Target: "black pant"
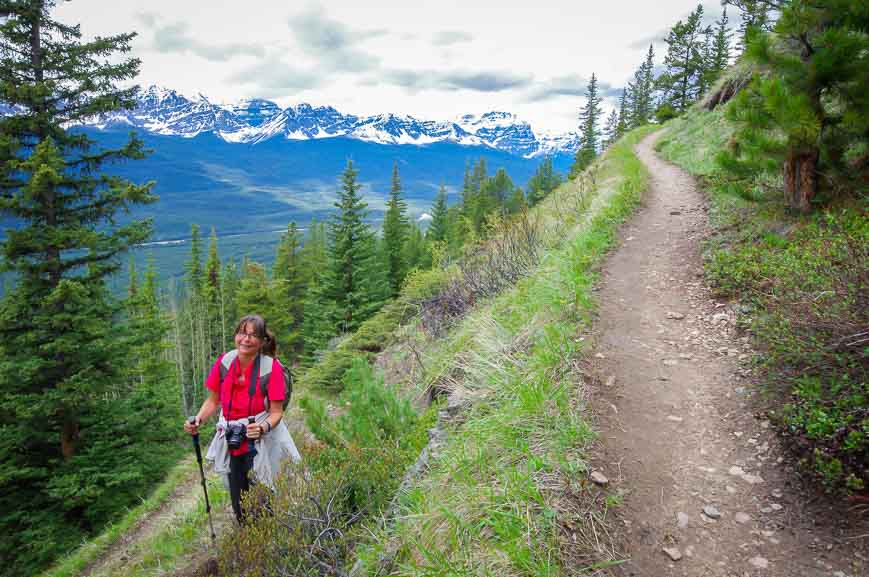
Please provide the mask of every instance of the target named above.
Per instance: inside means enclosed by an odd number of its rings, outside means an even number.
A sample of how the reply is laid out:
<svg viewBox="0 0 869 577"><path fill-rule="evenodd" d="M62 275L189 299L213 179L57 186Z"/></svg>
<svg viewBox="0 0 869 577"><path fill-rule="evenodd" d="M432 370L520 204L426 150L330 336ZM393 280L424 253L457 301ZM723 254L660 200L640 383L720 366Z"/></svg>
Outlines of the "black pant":
<svg viewBox="0 0 869 577"><path fill-rule="evenodd" d="M230 471L228 476L229 482L231 501L233 510L239 523L243 523L244 515L241 505L242 496L249 490L252 484L248 474L253 465L253 455L249 452L242 455L234 456L230 454Z"/></svg>

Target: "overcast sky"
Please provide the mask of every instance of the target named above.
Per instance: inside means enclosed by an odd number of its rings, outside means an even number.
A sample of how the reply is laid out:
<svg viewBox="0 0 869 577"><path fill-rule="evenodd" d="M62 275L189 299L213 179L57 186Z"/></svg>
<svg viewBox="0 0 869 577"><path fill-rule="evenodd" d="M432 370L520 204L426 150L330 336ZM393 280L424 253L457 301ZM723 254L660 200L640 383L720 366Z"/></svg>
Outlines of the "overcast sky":
<svg viewBox="0 0 869 577"><path fill-rule="evenodd" d="M192 96L200 92L215 102L230 102L245 98L267 98L285 107L303 102L336 107L340 112L367 115L388 112L411 115L421 119L446 120L461 114L502 110L511 112L540 129L563 132L575 129L588 78L595 72L605 93L614 99L644 57L650 41L655 43L658 64L663 60L666 32L677 20L685 18L697 5L697 0L597 0L590 2L579 0L330 0L326 2L275 0L147 0L75 0L59 3L55 15L64 22L80 22L85 37L137 31L132 53L143 61L138 81L143 87L154 83ZM718 0L703 1L708 20L713 20L721 13Z"/></svg>

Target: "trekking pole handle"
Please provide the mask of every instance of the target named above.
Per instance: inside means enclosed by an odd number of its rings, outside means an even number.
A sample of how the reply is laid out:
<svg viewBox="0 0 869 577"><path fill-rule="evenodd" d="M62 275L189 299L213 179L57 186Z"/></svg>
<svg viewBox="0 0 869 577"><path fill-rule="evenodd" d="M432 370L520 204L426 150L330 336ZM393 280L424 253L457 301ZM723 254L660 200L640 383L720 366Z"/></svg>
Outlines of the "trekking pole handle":
<svg viewBox="0 0 869 577"><path fill-rule="evenodd" d="M198 432L194 434L192 436L198 462L202 462L201 452ZM187 421L192 425L196 425L196 416L190 416Z"/></svg>

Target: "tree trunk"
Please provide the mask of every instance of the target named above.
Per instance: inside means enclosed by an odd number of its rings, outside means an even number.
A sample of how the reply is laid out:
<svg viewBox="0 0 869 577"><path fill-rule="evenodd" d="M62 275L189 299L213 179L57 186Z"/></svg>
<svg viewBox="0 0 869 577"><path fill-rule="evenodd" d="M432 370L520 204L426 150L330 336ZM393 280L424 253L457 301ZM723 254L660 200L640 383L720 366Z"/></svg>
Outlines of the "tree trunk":
<svg viewBox="0 0 869 577"><path fill-rule="evenodd" d="M804 213L810 211L810 201L815 196L817 185L817 164L820 152L816 149L808 151L791 151L785 161L784 170L784 188L785 196L790 206L796 210Z"/></svg>
<svg viewBox="0 0 869 577"><path fill-rule="evenodd" d="M66 414L63 418L63 425L61 435L61 452L64 460L68 460L75 454L76 444L79 434L79 428L78 421L72 415Z"/></svg>

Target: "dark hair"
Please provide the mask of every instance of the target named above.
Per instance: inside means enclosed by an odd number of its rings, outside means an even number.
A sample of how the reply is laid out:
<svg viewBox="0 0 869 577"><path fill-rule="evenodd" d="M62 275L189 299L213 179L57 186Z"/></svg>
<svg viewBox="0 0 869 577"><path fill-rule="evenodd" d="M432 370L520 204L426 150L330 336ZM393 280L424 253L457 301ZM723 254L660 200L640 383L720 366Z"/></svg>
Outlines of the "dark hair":
<svg viewBox="0 0 869 577"><path fill-rule="evenodd" d="M275 336L268 328L265 320L258 314L243 316L238 323L235 330L235 334L241 332L249 324L253 326L253 331L257 337L261 339L263 343L260 352L263 354L273 357L276 355L277 343Z"/></svg>

